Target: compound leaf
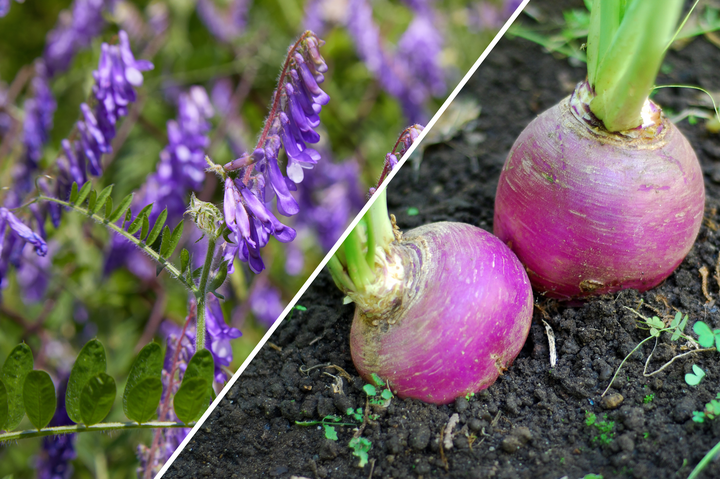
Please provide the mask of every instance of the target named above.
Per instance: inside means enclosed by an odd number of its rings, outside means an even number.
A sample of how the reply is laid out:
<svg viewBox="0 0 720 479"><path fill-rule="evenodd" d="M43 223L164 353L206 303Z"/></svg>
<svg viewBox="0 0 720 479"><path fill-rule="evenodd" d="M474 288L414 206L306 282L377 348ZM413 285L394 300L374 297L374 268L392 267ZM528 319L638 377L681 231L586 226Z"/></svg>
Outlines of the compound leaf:
<svg viewBox="0 0 720 479"><path fill-rule="evenodd" d="M56 409L57 401L54 384L49 374L44 371L39 370L29 372L26 377L23 387L23 401L26 413L30 421L38 430L47 426L52 419Z"/></svg>
<svg viewBox="0 0 720 479"><path fill-rule="evenodd" d="M111 409L117 392L114 379L103 372L93 376L88 380L81 393L79 404L82 423L88 426L99 423L107 416Z"/></svg>
<svg viewBox="0 0 720 479"><path fill-rule="evenodd" d="M149 234L146 240L146 244L151 245L153 244L160 234L167 218L167 208L165 208L160 214Z"/></svg>
<svg viewBox="0 0 720 479"><path fill-rule="evenodd" d="M106 359L104 347L96 338L85 344L78 356L71 371L66 392L66 407L68 415L73 422L78 423L85 423L81 413L81 396L89 380L101 373L105 373L106 369Z"/></svg>
<svg viewBox="0 0 720 479"><path fill-rule="evenodd" d="M25 344L21 344L12 349L3 366L0 378L6 387L8 416L5 429L9 431L18 426L25 414L25 410L23 402L23 385L27 375L33 368L33 357L31 349Z"/></svg>
<svg viewBox="0 0 720 479"><path fill-rule="evenodd" d="M198 419L208 405L208 393L209 385L206 379L198 377L187 379L183 379L181 386L174 397L173 403L176 416L184 423L188 424Z"/></svg>
<svg viewBox="0 0 720 479"><path fill-rule="evenodd" d="M157 343L151 342L144 347L138 354L131 367L123 395L123 408L126 416L131 419L142 422L132 415L129 409L129 399L134 389L142 382L146 379L156 379L160 380L162 372L163 362L163 358L161 346Z"/></svg>
<svg viewBox="0 0 720 479"><path fill-rule="evenodd" d="M98 213L103 206L105 206L105 203L109 198L113 188L113 185L109 185L100 192L97 198L95 205L91 208L91 212L94 214Z"/></svg>
<svg viewBox="0 0 720 479"><path fill-rule="evenodd" d="M130 419L139 423L148 422L156 417L157 409L161 399L163 388L161 379L158 377L148 377L135 384L131 390L125 389L124 400L123 404L126 416Z"/></svg>

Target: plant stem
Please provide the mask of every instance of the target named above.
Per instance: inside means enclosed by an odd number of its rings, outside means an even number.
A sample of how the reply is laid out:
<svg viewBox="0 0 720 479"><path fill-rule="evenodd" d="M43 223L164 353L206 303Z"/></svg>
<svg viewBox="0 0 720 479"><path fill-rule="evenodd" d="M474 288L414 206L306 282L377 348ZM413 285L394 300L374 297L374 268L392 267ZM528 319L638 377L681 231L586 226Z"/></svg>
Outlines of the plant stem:
<svg viewBox="0 0 720 479"><path fill-rule="evenodd" d="M101 423L90 426L78 424L65 426L49 427L38 430L31 430L8 432L0 435L0 442L55 435L95 431L110 431L138 429L177 428L186 428L190 426L181 422L165 421L154 421L140 424L133 422L119 423L121 422L109 423Z"/></svg>
<svg viewBox="0 0 720 479"><path fill-rule="evenodd" d="M589 78L596 95L590 104L591 110L604 124L608 131L620 131L635 128L642 125L641 111L653 85L663 59L667 42L671 38L682 8L682 0L660 0L652 1L634 0L624 7L625 2L603 0L605 10L591 14L592 23L588 40L588 66ZM602 2L595 0L594 9ZM621 23L614 25L619 17Z"/></svg>
<svg viewBox="0 0 720 479"><path fill-rule="evenodd" d="M164 266L167 271L176 279L188 288L192 292L197 294L198 288L192 282L188 282L177 268L144 242L139 240L125 230L98 214L93 214L87 209L56 198L40 195L36 199L56 203L86 215L97 222L107 227L131 242L158 263Z"/></svg>
<svg viewBox="0 0 720 479"><path fill-rule="evenodd" d="M384 189L365 215L363 219L349 235L328 263L328 267L335 283L343 292L348 293L365 291L367 286L372 284L378 277L375 273L376 259L377 254L388 250L390 245L395 239L393 225L389 217L385 190ZM367 237L361 234L362 225L366 226ZM364 246L368 249L363 252Z"/></svg>
<svg viewBox="0 0 720 479"><path fill-rule="evenodd" d="M208 242L208 246L198 289L197 298L197 305L196 346L196 352L205 348L205 308L207 293L207 287L209 275L213 260L216 242L216 238L209 237Z"/></svg>
<svg viewBox="0 0 720 479"><path fill-rule="evenodd" d="M688 479L696 479L699 475L707 466L720 452L720 442L718 442L712 449L707 452L688 477Z"/></svg>
<svg viewBox="0 0 720 479"><path fill-rule="evenodd" d="M618 367L609 384L601 396L603 398L610 388L614 381L618 375L622 367L629 357L635 352L646 342L655 336L649 336L636 345L634 349L626 356Z"/></svg>

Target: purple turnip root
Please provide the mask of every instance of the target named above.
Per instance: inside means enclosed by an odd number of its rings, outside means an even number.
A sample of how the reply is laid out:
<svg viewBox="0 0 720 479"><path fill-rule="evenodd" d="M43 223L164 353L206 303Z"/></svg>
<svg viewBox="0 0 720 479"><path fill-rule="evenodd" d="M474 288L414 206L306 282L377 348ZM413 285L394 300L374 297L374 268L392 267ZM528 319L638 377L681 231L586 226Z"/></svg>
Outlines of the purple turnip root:
<svg viewBox="0 0 720 479"><path fill-rule="evenodd" d="M525 266L533 287L551 297L565 299L616 292L622 289L633 288L642 291L652 288L668 277L688 253L699 231L703 216L705 196L702 172L695 153L680 131L665 117L657 106L647 101L643 111L643 125L639 128L613 133L608 132L587 107L588 84L582 82L573 94L534 120L517 139L502 170L496 195L494 233L511 248Z"/></svg>
<svg viewBox="0 0 720 479"><path fill-rule="evenodd" d="M430 403L443 404L488 387L505 371L519 353L527 337L531 323L533 303L532 290L525 270L512 252L494 236L477 227L460 223L441 222L419 227L405 233L376 255L377 280L363 292L347 293L357 304L351 332L351 352L356 369L366 381L372 382L372 373L387 381L392 391L402 398L416 398Z"/></svg>

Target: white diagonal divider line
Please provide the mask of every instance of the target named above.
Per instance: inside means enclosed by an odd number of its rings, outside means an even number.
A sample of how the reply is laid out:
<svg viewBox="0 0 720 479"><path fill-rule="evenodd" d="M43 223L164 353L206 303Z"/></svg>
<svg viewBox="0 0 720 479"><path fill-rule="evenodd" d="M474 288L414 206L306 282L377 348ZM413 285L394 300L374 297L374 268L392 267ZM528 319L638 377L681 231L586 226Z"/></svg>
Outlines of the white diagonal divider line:
<svg viewBox="0 0 720 479"><path fill-rule="evenodd" d="M429 122L382 184L347 228L343 234L286 307L280 316L273 324L206 411L155 477L155 479L160 479L179 455L237 380L296 304L349 234L355 227L377 199L380 192L384 191L396 174L419 145L427 134L456 97L511 25L523 10L530 0L524 0L521 4L506 22L490 43Z"/></svg>

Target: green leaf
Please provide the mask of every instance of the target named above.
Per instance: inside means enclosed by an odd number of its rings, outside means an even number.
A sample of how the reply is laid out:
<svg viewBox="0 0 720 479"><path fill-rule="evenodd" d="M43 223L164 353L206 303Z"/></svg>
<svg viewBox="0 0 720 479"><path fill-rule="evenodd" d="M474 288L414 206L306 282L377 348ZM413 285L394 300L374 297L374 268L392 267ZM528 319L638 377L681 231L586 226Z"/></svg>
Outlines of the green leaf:
<svg viewBox="0 0 720 479"><path fill-rule="evenodd" d="M7 388L2 380L0 380L0 430L11 430L7 425L9 419L8 406L8 402L9 400Z"/></svg>
<svg viewBox="0 0 720 479"><path fill-rule="evenodd" d="M324 424L323 425L325 432L325 437L330 440L337 441L338 439L337 432L334 426L330 425Z"/></svg>
<svg viewBox="0 0 720 479"><path fill-rule="evenodd" d="M104 218L108 218L112 213L113 209L113 202L112 198L108 198L105 204Z"/></svg>
<svg viewBox="0 0 720 479"><path fill-rule="evenodd" d="M179 242L182 236L184 226L184 220L181 220L179 224L175 227L171 234L168 234L169 230L167 226L164 232L160 250L160 255L165 258L169 258L173 253Z"/></svg>
<svg viewBox="0 0 720 479"><path fill-rule="evenodd" d="M362 437L358 437L350 440L349 447L353 449L353 454L360 459L358 466L363 467L367 464L368 460L368 452L372 447L371 441L366 438Z"/></svg>
<svg viewBox="0 0 720 479"><path fill-rule="evenodd" d="M33 357L31 349L25 344L20 344L13 349L8 356L3 366L0 378L3 382L7 391L8 413L8 418L5 430L10 431L17 427L25 414L23 399L23 384L27 375L33 368Z"/></svg>
<svg viewBox="0 0 720 479"><path fill-rule="evenodd" d="M92 187L92 183L88 180L82 187L79 192L75 202L76 205L81 206L84 202L90 192Z"/></svg>
<svg viewBox="0 0 720 479"><path fill-rule="evenodd" d="M705 348L712 347L715 342L715 339L712 331L707 324L701 321L697 321L693 326L693 330L698 336L698 343Z"/></svg>
<svg viewBox="0 0 720 479"><path fill-rule="evenodd" d="M53 417L56 409L57 400L54 385L50 376L47 372L39 370L29 372L26 377L23 388L23 399L25 410L30 421L38 430L47 426Z"/></svg>
<svg viewBox="0 0 720 479"><path fill-rule="evenodd" d="M93 376L88 380L81 393L79 404L82 423L88 426L99 423L107 416L111 409L116 395L116 385L114 379L103 372Z"/></svg>
<svg viewBox="0 0 720 479"><path fill-rule="evenodd" d="M173 402L174 409L177 416L183 423L188 424L198 419L202 414L208 405L208 396L207 392L209 388L208 380L198 377L194 377L183 381L180 387L174 397Z"/></svg>
<svg viewBox="0 0 720 479"><path fill-rule="evenodd" d="M154 244L154 243L160 234L165 223L167 218L167 208L165 208L160 214L149 234L146 240L146 244L150 245Z"/></svg>
<svg viewBox="0 0 720 479"><path fill-rule="evenodd" d="M125 415L129 418L138 422L144 422L148 419L142 421L133 415L129 408L130 397L136 387L146 379L161 379L163 364L163 358L161 346L157 343L151 342L142 349L132 364L124 391L123 396L123 407Z"/></svg>
<svg viewBox="0 0 720 479"><path fill-rule="evenodd" d="M148 422L156 417L157 409L161 399L163 388L161 378L147 377L138 383L128 392L128 387L125 391L123 407L124 406L126 416L130 419L140 423Z"/></svg>
<svg viewBox="0 0 720 479"><path fill-rule="evenodd" d="M660 335L660 331L657 329L653 327L651 327L650 330L650 335L653 337L657 337Z"/></svg>
<svg viewBox="0 0 720 479"><path fill-rule="evenodd" d="M223 237L225 241L229 244L234 244L234 242L230 239L229 235L233 233L232 232L229 228L224 228L222 234Z"/></svg>
<svg viewBox="0 0 720 479"><path fill-rule="evenodd" d="M228 262L227 260L221 263L218 270L208 286L208 291L213 292L223 284L227 276Z"/></svg>
<svg viewBox="0 0 720 479"><path fill-rule="evenodd" d="M91 214L95 208L97 197L97 193L95 190L91 190L89 194L88 199L88 210Z"/></svg>
<svg viewBox="0 0 720 479"><path fill-rule="evenodd" d="M131 220L132 216L132 211L130 207L128 207L128 209L126 211L125 216L122 223L121 228L124 228L125 223L126 223Z"/></svg>
<svg viewBox="0 0 720 479"><path fill-rule="evenodd" d="M145 238L148 233L149 227L149 219L147 215L144 215L142 219L142 227L140 235L140 239Z"/></svg>
<svg viewBox="0 0 720 479"><path fill-rule="evenodd" d="M392 393L389 389L384 389L381 394L381 398L387 401L393 398L393 394Z"/></svg>
<svg viewBox="0 0 720 479"><path fill-rule="evenodd" d="M92 213L95 214L104 206L110 195L113 189L113 185L109 185L100 192L97 198L96 205L95 203L94 208L91 208Z"/></svg>
<svg viewBox="0 0 720 479"><path fill-rule="evenodd" d="M112 213L108 218L109 222L113 223L119 220L130 206L134 197L134 193L131 193L121 200L121 201L117 208L114 209Z"/></svg>
<svg viewBox="0 0 720 479"><path fill-rule="evenodd" d="M682 314L681 312L677 312L674 317L670 325L670 328L675 328L679 325L682 318Z"/></svg>
<svg viewBox="0 0 720 479"><path fill-rule="evenodd" d="M659 330L664 329L665 326L662 320L660 320L657 316L653 316L653 317L647 320L647 324L652 328L655 328Z"/></svg>
<svg viewBox="0 0 720 479"><path fill-rule="evenodd" d="M381 387L385 385L384 381L381 379L379 375L375 373L371 373L371 378L375 386Z"/></svg>
<svg viewBox="0 0 720 479"><path fill-rule="evenodd" d="M693 364L692 369L694 373L689 373L685 375L685 380L688 385L693 386L697 386L707 374L697 365Z"/></svg>
<svg viewBox="0 0 720 479"><path fill-rule="evenodd" d="M188 268L190 256L188 250L183 248L181 251L180 257L181 261L181 274L184 274Z"/></svg>
<svg viewBox="0 0 720 479"><path fill-rule="evenodd" d="M370 384L366 384L363 388L364 392L369 396L375 396L377 393L376 387Z"/></svg>
<svg viewBox="0 0 720 479"><path fill-rule="evenodd" d="M147 217L152 208L153 204L145 206L135 218L135 219L128 228L127 232L131 234L135 234L142 226L145 220L147 222ZM141 237L144 237L144 234L141 234ZM144 232L147 233L147 231Z"/></svg>
<svg viewBox="0 0 720 479"><path fill-rule="evenodd" d="M78 186L77 182L73 182L71 189L71 192L69 198L69 203L73 204L75 203L78 196Z"/></svg>
<svg viewBox="0 0 720 479"><path fill-rule="evenodd" d="M81 396L89 380L101 373L105 373L106 369L106 359L104 347L96 338L85 344L78 356L71 371L66 392L66 407L68 415L73 422L78 423L84 423L81 413Z"/></svg>
<svg viewBox="0 0 720 479"><path fill-rule="evenodd" d="M225 299L224 295L221 294L214 290L209 292L219 299L224 301Z"/></svg>
<svg viewBox="0 0 720 479"><path fill-rule="evenodd" d="M187 365L183 380L199 377L205 379L211 387L214 377L214 362L212 354L209 350L204 349L194 354Z"/></svg>

